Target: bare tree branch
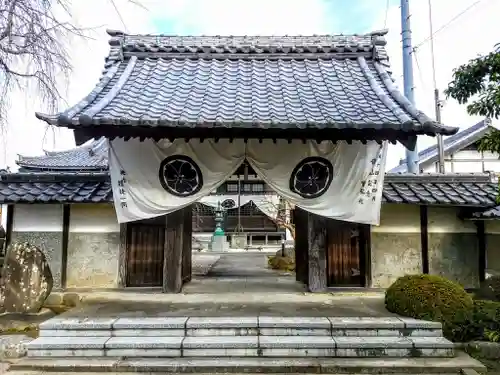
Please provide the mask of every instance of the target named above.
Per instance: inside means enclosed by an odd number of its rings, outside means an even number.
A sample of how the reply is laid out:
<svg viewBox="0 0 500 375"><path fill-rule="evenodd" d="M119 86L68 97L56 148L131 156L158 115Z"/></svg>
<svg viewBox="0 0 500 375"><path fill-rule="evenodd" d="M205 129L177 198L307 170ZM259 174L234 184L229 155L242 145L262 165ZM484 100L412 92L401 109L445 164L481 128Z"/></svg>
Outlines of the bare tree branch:
<svg viewBox="0 0 500 375"><path fill-rule="evenodd" d="M0 95L0 125L3 129L6 123L9 98L15 88L27 94L32 88L48 112L55 112L59 103L62 98L58 88L62 82L67 83L72 68L68 54L67 45L71 38L89 38L85 32L92 29L78 27L71 14L71 8L72 0L0 0ZM128 0L134 4L138 5L139 0Z"/></svg>

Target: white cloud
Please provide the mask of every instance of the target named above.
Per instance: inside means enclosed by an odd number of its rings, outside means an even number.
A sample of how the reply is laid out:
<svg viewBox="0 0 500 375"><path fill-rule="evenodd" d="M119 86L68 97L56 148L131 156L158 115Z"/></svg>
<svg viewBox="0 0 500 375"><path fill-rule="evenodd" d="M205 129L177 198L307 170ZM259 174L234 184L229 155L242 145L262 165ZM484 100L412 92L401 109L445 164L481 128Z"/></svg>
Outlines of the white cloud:
<svg viewBox="0 0 500 375"><path fill-rule="evenodd" d="M173 32L178 33L233 34L319 34L332 30L339 31L343 15L340 6L338 12L331 12L331 0L254 0L250 1L218 0L141 0L148 10L142 9L124 0L114 0L130 33L154 33L159 21L173 22ZM99 27L92 33L93 39L85 41L73 40L69 46L69 52L74 66L74 70L67 88L67 103L61 103L61 109L75 103L90 92L99 78L108 49L106 28L125 30L110 0L74 0L73 13L80 26ZM483 0L480 4L437 34L435 39L436 61L439 89L444 89L451 78L451 73L454 68L479 54L488 52L500 38L496 15L500 13L500 2L496 0ZM34 117L34 112L43 108L34 95L27 96L17 93L12 99L7 140L4 155L0 154L0 165L7 163L12 167L17 154L34 155L42 153L45 125ZM420 70L414 65L414 77L418 107L434 117L431 67L428 42L418 48L417 53ZM402 75L401 60L400 14L399 7L391 7L388 14L387 26L390 30L388 37L388 49L396 79ZM453 1L433 0L435 31L472 3L475 0L457 0ZM411 4L414 46L428 37L427 0L413 0ZM470 126L477 121L466 115L465 109L448 100L443 112L443 121L450 125ZM385 17L385 0L356 0L356 4L371 13L374 21L371 29L382 29ZM73 146L72 133L64 129L55 129L56 148L64 149ZM400 146L391 150L389 164L394 165L405 152ZM46 133L45 148L52 148L52 131ZM429 144L429 140L423 139L419 142L420 149Z"/></svg>

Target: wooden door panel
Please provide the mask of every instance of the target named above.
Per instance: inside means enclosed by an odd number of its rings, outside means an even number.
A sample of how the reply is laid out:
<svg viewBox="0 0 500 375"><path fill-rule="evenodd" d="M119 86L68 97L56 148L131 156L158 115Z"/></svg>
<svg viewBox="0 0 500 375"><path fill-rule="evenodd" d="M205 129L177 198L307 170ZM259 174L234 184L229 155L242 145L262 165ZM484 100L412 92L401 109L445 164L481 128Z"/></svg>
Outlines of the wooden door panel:
<svg viewBox="0 0 500 375"><path fill-rule="evenodd" d="M160 225L128 224L127 259L127 286L135 287L154 286L162 286L163 261L163 253L165 237L165 227Z"/></svg>
<svg viewBox="0 0 500 375"><path fill-rule="evenodd" d="M337 221L329 221L327 235L328 244L327 247L327 268L328 286L334 287L337 286L363 286L363 276L361 273L360 250L360 238L358 225Z"/></svg>

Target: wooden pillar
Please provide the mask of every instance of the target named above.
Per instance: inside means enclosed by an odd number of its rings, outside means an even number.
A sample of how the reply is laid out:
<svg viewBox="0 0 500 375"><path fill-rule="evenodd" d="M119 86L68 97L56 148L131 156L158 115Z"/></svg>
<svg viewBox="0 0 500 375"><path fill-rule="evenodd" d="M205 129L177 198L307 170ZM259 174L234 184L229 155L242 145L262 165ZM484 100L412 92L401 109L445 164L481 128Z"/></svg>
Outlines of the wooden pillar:
<svg viewBox="0 0 500 375"><path fill-rule="evenodd" d="M481 283L485 281L486 277L487 260L486 247L486 243L485 222L483 221L477 221L475 222L477 229L478 248L479 252L478 266L479 282Z"/></svg>
<svg viewBox="0 0 500 375"><path fill-rule="evenodd" d="M70 205L64 203L63 208L63 221L62 242L61 265L60 282L60 286L62 290L66 289L67 275L67 266L68 254L69 236L70 214Z"/></svg>
<svg viewBox="0 0 500 375"><path fill-rule="evenodd" d="M327 219L323 217L314 214L308 213L308 223L307 227L308 245L308 267L309 271L308 280L308 289L312 292L321 292L325 290L327 286L326 261L327 231Z"/></svg>
<svg viewBox="0 0 500 375"><path fill-rule="evenodd" d="M184 210L180 209L166 216L165 242L164 247L163 274L162 293L180 293L182 289L182 261L184 232Z"/></svg>
<svg viewBox="0 0 500 375"><path fill-rule="evenodd" d="M184 223L182 257L182 280L184 284L192 280L192 215L193 209L192 205L191 205L183 209Z"/></svg>
<svg viewBox="0 0 500 375"><path fill-rule="evenodd" d="M302 282L307 285L308 282L308 249L307 222L308 214L307 212L296 207L294 210L295 238L295 248L296 280Z"/></svg>
<svg viewBox="0 0 500 375"><path fill-rule="evenodd" d="M128 229L126 223L122 223L120 226L120 244L119 242L118 277L117 284L118 288L123 288L127 286L127 258L128 254L127 249L128 245L127 240L128 242Z"/></svg>
<svg viewBox="0 0 500 375"><path fill-rule="evenodd" d="M428 237L428 213L427 206L420 206L420 220L421 242L421 247L422 269L422 274L429 274L429 260Z"/></svg>

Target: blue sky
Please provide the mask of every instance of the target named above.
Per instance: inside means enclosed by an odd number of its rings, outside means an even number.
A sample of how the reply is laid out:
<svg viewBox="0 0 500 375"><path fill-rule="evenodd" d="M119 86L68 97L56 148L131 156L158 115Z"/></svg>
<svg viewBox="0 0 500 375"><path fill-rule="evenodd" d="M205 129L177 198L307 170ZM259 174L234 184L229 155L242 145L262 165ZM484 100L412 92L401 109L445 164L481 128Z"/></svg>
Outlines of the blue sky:
<svg viewBox="0 0 500 375"><path fill-rule="evenodd" d="M296 34L297 30L294 24L282 18L290 17L285 8L279 12L282 1L276 0L268 0L267 5L271 2L275 2L277 12L270 16L274 10L264 6L260 15L254 0L233 0L231 4L223 0L165 0L165 8L171 10L154 17L153 22L158 33L173 34L216 34L220 30L229 31L235 34L244 34L251 33L251 30L239 33L240 29L248 30L249 19L262 30L263 23L270 22L283 25L275 28L285 33ZM379 18L383 20L386 7L387 0L309 0L310 9L304 8L302 23L307 24L303 32L330 33L362 33L373 30L374 18ZM389 6L399 5L399 0L389 0ZM206 11L200 12L200 7L207 7ZM293 0L288 0L288 4L296 5ZM379 30L384 27L382 20ZM204 13L201 19L200 13ZM273 22L268 20L274 18Z"/></svg>

